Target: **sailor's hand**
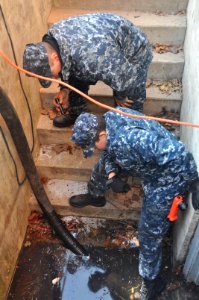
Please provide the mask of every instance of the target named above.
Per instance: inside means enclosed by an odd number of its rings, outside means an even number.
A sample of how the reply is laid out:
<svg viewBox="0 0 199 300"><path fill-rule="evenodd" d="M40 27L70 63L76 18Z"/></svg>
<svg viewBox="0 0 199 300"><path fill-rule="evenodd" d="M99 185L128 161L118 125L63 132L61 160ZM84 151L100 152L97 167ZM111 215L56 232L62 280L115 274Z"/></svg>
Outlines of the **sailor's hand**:
<svg viewBox="0 0 199 300"><path fill-rule="evenodd" d="M126 98L122 100L116 99L115 100L118 106L130 108L133 106L134 102L135 101L128 99L126 96Z"/></svg>
<svg viewBox="0 0 199 300"><path fill-rule="evenodd" d="M59 91L59 93L57 93L53 99L53 104L59 112L59 105L56 103L55 99L59 98L59 103L61 104L65 111L66 110L67 110L69 106L69 93L70 93L69 89L65 88Z"/></svg>

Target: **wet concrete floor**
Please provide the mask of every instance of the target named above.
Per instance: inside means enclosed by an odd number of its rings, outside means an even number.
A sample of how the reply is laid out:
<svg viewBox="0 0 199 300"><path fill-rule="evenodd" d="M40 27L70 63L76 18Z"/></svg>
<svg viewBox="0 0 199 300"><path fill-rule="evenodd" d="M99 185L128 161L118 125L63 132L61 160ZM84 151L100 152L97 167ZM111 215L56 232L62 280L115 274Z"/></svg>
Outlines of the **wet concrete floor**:
<svg viewBox="0 0 199 300"><path fill-rule="evenodd" d="M70 251L64 248L57 239L47 234L49 227L45 225L46 229L44 236L39 235L35 226L29 227L23 249L20 254L16 270L7 300L96 300L134 300L134 292L140 287L140 280L138 272L138 254L139 248L135 241L137 232L134 224L120 223L113 221L103 222L95 227L88 228L87 224L83 222L78 223L77 218L70 223L66 224L73 229L72 231L90 254L90 258L76 256ZM182 277L180 267L174 271L171 270L171 259L170 244L168 241L164 243L164 260L162 273L168 282L167 288L159 299L170 300L199 300L199 288L192 284L185 283ZM135 242L127 243L123 238L127 231L130 240ZM36 223L40 231L45 226L43 222Z"/></svg>

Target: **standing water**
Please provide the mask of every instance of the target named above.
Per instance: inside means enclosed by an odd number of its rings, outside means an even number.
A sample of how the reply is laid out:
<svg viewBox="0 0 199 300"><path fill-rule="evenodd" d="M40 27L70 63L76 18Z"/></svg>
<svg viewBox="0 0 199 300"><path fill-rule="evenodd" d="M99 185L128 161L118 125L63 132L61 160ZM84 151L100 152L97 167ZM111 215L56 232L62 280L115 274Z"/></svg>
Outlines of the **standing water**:
<svg viewBox="0 0 199 300"><path fill-rule="evenodd" d="M135 292L139 289L141 281L138 272L138 256L139 246L137 238L136 224L131 224L126 222L108 221L96 219L76 218L65 220L71 231L90 253L90 257L82 257L74 255L72 252L64 248L54 236L49 227L40 215L36 220L32 220L29 226L24 246L20 254L14 277L7 300L98 300L133 300ZM171 255L170 250L170 244L168 238L164 245L164 261L162 273L169 282L166 290L158 299L172 300L176 299L181 300L199 300L199 288L192 284L188 284L184 282L179 269L171 273L170 259Z"/></svg>

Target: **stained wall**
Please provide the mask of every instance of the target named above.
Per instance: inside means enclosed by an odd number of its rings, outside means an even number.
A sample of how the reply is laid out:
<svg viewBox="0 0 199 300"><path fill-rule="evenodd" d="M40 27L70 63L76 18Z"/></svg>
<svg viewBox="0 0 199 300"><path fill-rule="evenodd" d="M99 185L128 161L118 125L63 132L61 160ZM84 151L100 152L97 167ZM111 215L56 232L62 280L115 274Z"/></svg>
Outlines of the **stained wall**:
<svg viewBox="0 0 199 300"><path fill-rule="evenodd" d="M30 192L30 188L27 180L22 184L25 175L10 134L0 114L0 267L0 299L4 299L15 267L17 257L21 247L26 229L29 212L28 200ZM47 31L47 18L50 12L51 6L51 0L40 1L40 0L29 1L19 0L0 0L0 50L4 52L12 61L22 67L22 57L25 44L33 42L40 42L42 35ZM36 134L36 125L39 117L40 109L40 105L39 86L37 80L18 73L15 69L6 63L4 59L0 56L0 85L10 99L21 121L31 150L34 143L33 157L37 154L39 147ZM14 161L17 164L15 169ZM31 126L31 117L32 121L33 126ZM27 101L29 105L28 109ZM7 141L8 147L6 146Z"/></svg>

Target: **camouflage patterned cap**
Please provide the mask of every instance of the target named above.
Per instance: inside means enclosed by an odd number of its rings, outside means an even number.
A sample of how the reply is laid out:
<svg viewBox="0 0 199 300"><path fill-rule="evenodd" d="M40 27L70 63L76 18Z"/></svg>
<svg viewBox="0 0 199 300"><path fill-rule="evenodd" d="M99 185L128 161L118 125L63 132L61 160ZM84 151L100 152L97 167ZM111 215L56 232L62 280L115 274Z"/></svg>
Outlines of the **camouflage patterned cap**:
<svg viewBox="0 0 199 300"><path fill-rule="evenodd" d="M83 154L85 158L92 156L95 146L95 142L97 137L98 125L98 121L97 117L93 114L87 113L82 113L76 120L73 130L71 138L72 142L73 140L76 144L80 145L83 151Z"/></svg>
<svg viewBox="0 0 199 300"><path fill-rule="evenodd" d="M26 45L23 57L23 68L26 70L42 76L48 77L52 78L52 75L48 59L48 56L47 51L43 43L39 43L35 44L28 44ZM41 85L45 88L49 87L51 85L51 81L43 80L39 79Z"/></svg>

